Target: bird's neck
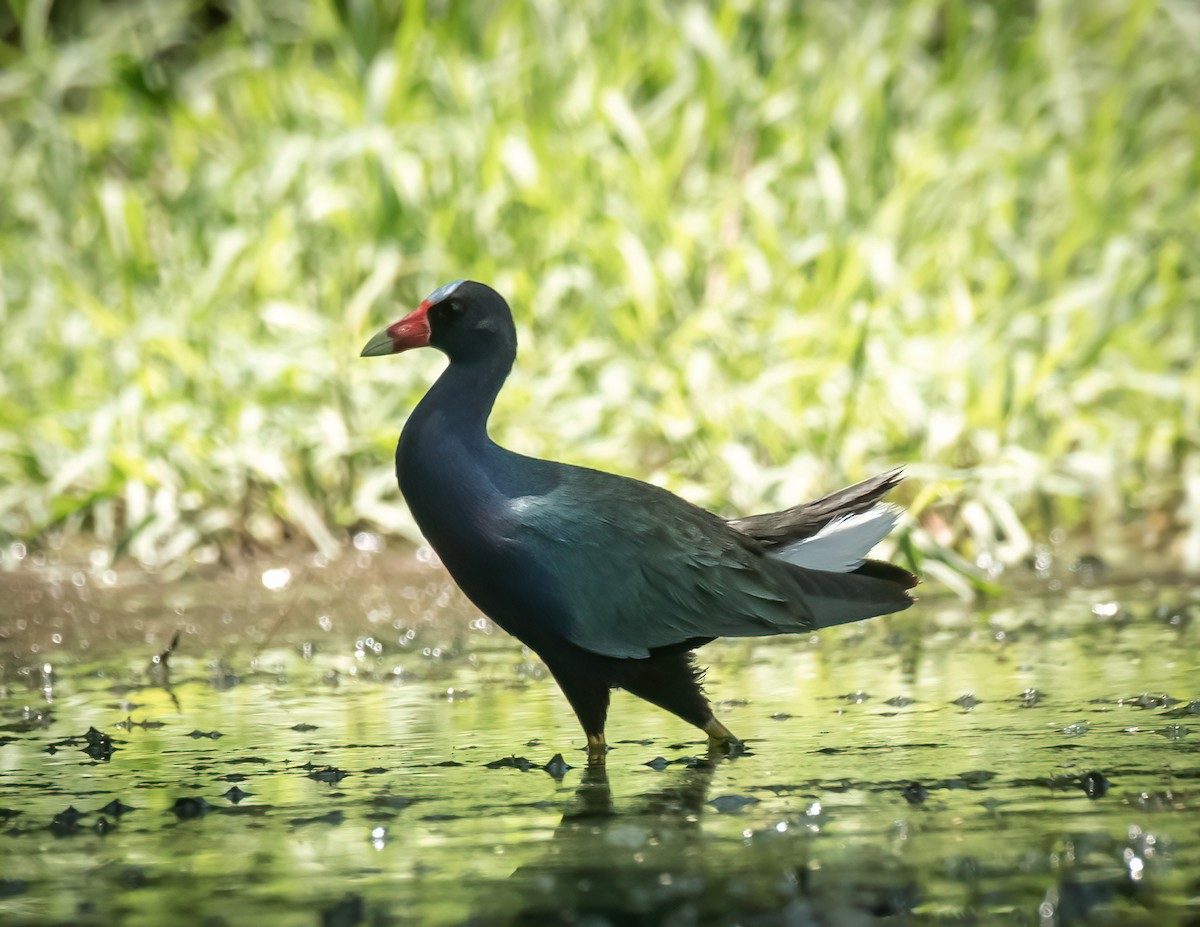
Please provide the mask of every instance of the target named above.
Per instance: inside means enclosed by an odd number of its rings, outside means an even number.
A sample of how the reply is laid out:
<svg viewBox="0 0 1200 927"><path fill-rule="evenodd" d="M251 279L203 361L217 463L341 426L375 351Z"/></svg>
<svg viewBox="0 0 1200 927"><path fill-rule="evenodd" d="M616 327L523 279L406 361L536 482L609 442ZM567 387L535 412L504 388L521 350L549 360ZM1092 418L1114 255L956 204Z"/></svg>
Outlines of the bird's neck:
<svg viewBox="0 0 1200 927"><path fill-rule="evenodd" d="M487 440L487 422L496 398L510 371L514 360L513 356L492 354L482 357L452 361L419 404L414 413L414 419L434 414L447 426L451 428L459 439L464 441Z"/></svg>
<svg viewBox="0 0 1200 927"><path fill-rule="evenodd" d="M505 454L487 435L487 421L494 402L511 366L511 357L500 361L487 359L455 360L447 367L410 416L403 429L396 451L396 469L400 488L421 531L443 558L453 558L463 540L462 529L496 506L496 490L493 478L497 458Z"/></svg>

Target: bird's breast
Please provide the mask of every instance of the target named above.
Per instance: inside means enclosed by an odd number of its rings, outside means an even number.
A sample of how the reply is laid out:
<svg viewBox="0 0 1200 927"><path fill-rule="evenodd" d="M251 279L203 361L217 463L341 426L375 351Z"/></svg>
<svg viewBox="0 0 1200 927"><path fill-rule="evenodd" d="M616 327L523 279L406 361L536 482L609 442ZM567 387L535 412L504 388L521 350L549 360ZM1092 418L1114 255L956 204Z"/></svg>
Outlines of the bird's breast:
<svg viewBox="0 0 1200 927"><path fill-rule="evenodd" d="M486 460L451 438L414 447L404 435L397 450L397 472L400 489L420 530L451 576L471 601L501 627L534 647L551 631L552 615L562 610L554 604L554 593L537 561L520 541L516 515L527 499L509 497L497 485L497 477L489 471Z"/></svg>

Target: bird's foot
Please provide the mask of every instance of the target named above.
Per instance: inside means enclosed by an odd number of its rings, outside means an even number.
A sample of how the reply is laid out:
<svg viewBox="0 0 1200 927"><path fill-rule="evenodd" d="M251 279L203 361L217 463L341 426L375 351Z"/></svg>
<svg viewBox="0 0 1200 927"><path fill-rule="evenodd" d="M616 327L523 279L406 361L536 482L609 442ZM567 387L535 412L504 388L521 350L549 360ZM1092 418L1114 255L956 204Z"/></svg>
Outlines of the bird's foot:
<svg viewBox="0 0 1200 927"><path fill-rule="evenodd" d="M588 762L589 766L605 764L608 748L603 733L598 734L587 734L587 746Z"/></svg>
<svg viewBox="0 0 1200 927"><path fill-rule="evenodd" d="M705 725L704 729L709 739L709 753L733 756L740 755L745 752L745 745L733 733L714 717Z"/></svg>

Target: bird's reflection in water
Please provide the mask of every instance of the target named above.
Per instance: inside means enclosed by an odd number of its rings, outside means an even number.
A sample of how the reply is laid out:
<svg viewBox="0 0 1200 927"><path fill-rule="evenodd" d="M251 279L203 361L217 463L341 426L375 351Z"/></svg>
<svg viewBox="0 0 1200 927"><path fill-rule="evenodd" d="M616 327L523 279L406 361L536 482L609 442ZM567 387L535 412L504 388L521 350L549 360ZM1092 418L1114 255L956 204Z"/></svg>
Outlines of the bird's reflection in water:
<svg viewBox="0 0 1200 927"><path fill-rule="evenodd" d="M515 870L502 891L492 893L496 917L473 920L475 927L493 925L670 925L749 923L762 924L866 924L883 917L907 917L921 900L912 866L868 842L850 852L853 865L830 864L838 851L826 844L826 865L812 866L816 831L799 826L753 830L750 817L733 837L728 827L704 826L705 815L717 813L709 794L716 772L736 757L712 755L670 767L657 774L660 787L632 796L614 798L607 769L603 765L587 767L541 857ZM611 774L619 787L644 775L636 770L618 769Z"/></svg>
<svg viewBox="0 0 1200 927"><path fill-rule="evenodd" d="M642 819L670 816L673 829L685 824L697 825L705 807L714 774L720 763L731 760L728 756L713 752L706 757L693 758L679 772L671 785L639 795L630 806L618 811L614 804L606 764L588 764L570 805L565 811L556 835L579 824L591 824L607 818Z"/></svg>
<svg viewBox="0 0 1200 927"><path fill-rule="evenodd" d="M573 832L580 823L585 824L613 817L616 815L606 764L588 764L584 769L580 783L569 806L564 810L563 817L556 833Z"/></svg>
<svg viewBox="0 0 1200 927"><path fill-rule="evenodd" d="M657 924L682 901L690 906L705 889L703 869L707 839L701 826L716 769L731 758L721 755L702 756L654 774L667 780L664 785L634 796L614 798L607 767L603 764L587 766L542 857L514 871L508 886L519 894L518 913L502 922L525 924L571 924L598 917L597 923L628 924ZM640 777L640 773L622 769L611 774L619 783L623 777Z"/></svg>

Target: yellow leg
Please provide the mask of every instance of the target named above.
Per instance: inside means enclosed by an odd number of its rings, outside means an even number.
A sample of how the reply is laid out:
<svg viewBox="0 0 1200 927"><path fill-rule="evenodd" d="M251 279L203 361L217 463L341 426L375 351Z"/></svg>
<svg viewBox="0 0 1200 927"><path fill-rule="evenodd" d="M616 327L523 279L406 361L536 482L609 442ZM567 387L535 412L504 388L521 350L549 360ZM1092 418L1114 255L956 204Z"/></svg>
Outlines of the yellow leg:
<svg viewBox="0 0 1200 927"><path fill-rule="evenodd" d="M709 738L710 747L726 749L737 749L743 746L741 741L719 721L714 717L705 725L704 729Z"/></svg>
<svg viewBox="0 0 1200 927"><path fill-rule="evenodd" d="M589 764L602 764L606 762L607 746L603 733L599 734L587 734L587 746L588 760Z"/></svg>

